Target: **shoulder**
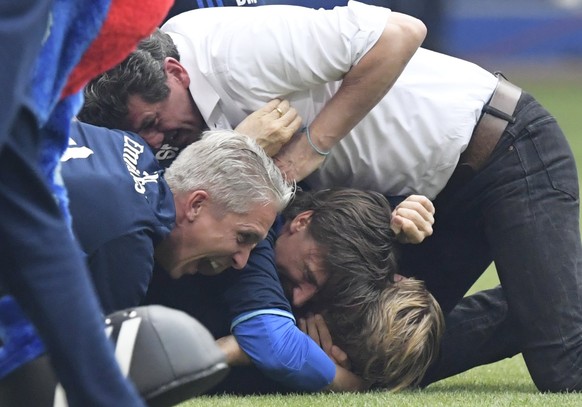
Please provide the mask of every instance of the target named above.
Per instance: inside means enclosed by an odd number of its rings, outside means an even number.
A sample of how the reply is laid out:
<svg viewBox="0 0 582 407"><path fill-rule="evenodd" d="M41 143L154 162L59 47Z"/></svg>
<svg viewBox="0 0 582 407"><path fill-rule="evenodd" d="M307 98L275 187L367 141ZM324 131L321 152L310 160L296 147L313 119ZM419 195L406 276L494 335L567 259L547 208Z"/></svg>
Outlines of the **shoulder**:
<svg viewBox="0 0 582 407"><path fill-rule="evenodd" d="M106 238L133 231L137 228L144 227L156 234L165 235L173 225L175 215L173 197L166 182L162 179L162 172L152 152L139 136L126 132L97 127L75 121L71 127L69 147L63 157L61 173L69 195L69 206L74 219L74 227L77 234L85 236L84 247L99 245ZM103 230L103 236L96 238L96 229Z"/></svg>
<svg viewBox="0 0 582 407"><path fill-rule="evenodd" d="M161 168L148 145L137 134L90 125L75 120L71 125L70 131L69 145L62 158L64 175L74 177L84 170L90 169L93 175L118 173L131 180L136 184L136 189L143 189L143 183L154 178L142 179L147 174L155 174L155 179L158 179Z"/></svg>
<svg viewBox="0 0 582 407"><path fill-rule="evenodd" d="M129 147L133 150L139 151L148 155L148 152L153 158L153 155L145 142L136 134L128 132L100 127L75 120L71 123L69 137L70 137L69 148L65 153L62 161L66 162L70 159L79 158L75 148L80 147L85 147L91 149L94 153L96 152L108 154L112 154L118 151L122 152Z"/></svg>

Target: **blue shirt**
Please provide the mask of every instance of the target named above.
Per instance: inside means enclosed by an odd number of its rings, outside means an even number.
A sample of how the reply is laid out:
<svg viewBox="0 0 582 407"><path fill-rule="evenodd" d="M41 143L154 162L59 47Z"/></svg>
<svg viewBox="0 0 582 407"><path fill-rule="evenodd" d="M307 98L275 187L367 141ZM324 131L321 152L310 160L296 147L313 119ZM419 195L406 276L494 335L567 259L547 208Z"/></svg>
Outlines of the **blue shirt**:
<svg viewBox="0 0 582 407"><path fill-rule="evenodd" d="M154 267L154 248L158 242L167 236L174 226L175 216L174 202L170 189L161 176L162 172L150 149L140 137L131 133L102 128L75 121L71 127L69 147L63 156L62 175L68 190L74 232L86 256L94 283L105 313L138 305L143 301Z"/></svg>

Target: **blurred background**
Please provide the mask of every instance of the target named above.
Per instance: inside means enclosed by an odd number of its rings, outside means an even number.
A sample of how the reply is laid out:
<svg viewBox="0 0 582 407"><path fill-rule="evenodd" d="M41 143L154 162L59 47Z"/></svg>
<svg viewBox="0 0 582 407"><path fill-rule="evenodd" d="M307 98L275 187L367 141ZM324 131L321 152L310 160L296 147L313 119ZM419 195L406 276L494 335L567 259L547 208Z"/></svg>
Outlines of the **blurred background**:
<svg viewBox="0 0 582 407"><path fill-rule="evenodd" d="M423 20L428 28L428 36L424 46L432 49L479 62L486 62L501 59L516 62L527 61L532 63L572 61L582 59L582 0L398 0L360 0L366 3L384 6L413 15ZM339 4L338 0L327 0L330 4Z"/></svg>
<svg viewBox="0 0 582 407"><path fill-rule="evenodd" d="M358 0L365 3L388 7L420 18L428 26L428 34L423 47L473 61L488 69L493 71L503 68L525 74L533 70L532 74L544 76L558 74L567 75L569 79L582 82L582 0ZM310 7L316 6L327 8L346 4L348 0L266 0L267 4L296 4ZM251 0L236 0L242 2Z"/></svg>
<svg viewBox="0 0 582 407"><path fill-rule="evenodd" d="M532 69L536 75L545 75L562 74L570 76L572 80L582 81L582 0L490 0L486 1L474 0L438 0L442 8L439 13L443 18L437 23L436 42L443 52L476 62L488 69L497 69L496 65L512 68L525 74ZM431 0L420 0L429 7Z"/></svg>

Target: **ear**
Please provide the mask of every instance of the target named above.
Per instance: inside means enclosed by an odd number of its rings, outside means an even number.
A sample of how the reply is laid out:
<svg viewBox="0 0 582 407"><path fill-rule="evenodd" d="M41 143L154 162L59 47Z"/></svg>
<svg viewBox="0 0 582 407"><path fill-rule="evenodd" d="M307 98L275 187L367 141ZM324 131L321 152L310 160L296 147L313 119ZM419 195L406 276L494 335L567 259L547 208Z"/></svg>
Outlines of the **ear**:
<svg viewBox="0 0 582 407"><path fill-rule="evenodd" d="M186 201L187 205L186 214L186 218L191 222L195 221L203 210L207 205L209 198L209 196L207 192L203 190L196 190L189 193Z"/></svg>
<svg viewBox="0 0 582 407"><path fill-rule="evenodd" d="M190 83L190 79L188 74L186 70L183 65L181 65L179 61L174 58L170 57L166 57L164 61L164 68L169 78L175 78L185 87L183 88L188 88Z"/></svg>
<svg viewBox="0 0 582 407"><path fill-rule="evenodd" d="M291 221L289 229L291 233L301 232L306 229L310 222L313 211L309 210L300 213Z"/></svg>

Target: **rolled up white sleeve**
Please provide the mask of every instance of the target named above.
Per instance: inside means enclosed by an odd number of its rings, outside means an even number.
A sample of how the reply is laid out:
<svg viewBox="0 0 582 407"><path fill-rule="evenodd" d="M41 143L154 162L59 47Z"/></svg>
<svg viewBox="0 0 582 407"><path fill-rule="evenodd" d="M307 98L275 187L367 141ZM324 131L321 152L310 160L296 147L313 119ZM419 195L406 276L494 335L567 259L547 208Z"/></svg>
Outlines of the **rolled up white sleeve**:
<svg viewBox="0 0 582 407"><path fill-rule="evenodd" d="M286 7L284 12L273 13L262 21L250 21L244 32L239 31L231 36L228 46L229 50L223 62L230 74L229 86L239 92L250 92L267 97L276 97L280 95L287 95L329 82L340 80L375 44L385 28L390 10L385 8L366 5L355 1L350 1L347 7L337 7L332 10L317 10L300 7Z"/></svg>

